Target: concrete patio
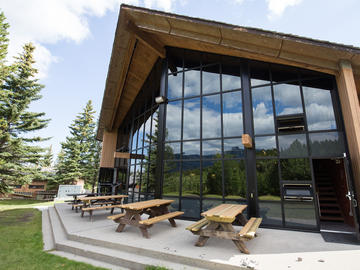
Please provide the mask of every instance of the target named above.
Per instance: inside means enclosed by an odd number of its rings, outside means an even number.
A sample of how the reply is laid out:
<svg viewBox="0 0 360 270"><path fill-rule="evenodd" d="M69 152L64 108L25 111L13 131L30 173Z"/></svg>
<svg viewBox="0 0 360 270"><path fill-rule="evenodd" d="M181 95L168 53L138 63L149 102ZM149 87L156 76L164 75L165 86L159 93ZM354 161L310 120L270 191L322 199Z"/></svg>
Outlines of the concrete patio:
<svg viewBox="0 0 360 270"><path fill-rule="evenodd" d="M81 258L89 258L106 267L116 269L144 269L146 265L160 265L172 269L243 269L247 268L268 269L358 269L357 259L360 255L360 245L352 244L343 244L326 242L320 233L309 233L293 231L266 229L258 229L258 237L246 243L251 255L241 254L230 240L210 239L204 247L193 246L198 238L185 229L192 221L176 220L178 227L172 228L167 220L154 225L150 230L150 239L143 238L139 229L128 225L121 234L116 232L117 224L105 218L110 214L107 210L94 212L93 221L86 215L82 218L66 204L55 204L55 208L51 208L43 211L43 230L45 249L50 250L55 249L54 253L65 256L71 254ZM120 209L114 212L119 213Z"/></svg>

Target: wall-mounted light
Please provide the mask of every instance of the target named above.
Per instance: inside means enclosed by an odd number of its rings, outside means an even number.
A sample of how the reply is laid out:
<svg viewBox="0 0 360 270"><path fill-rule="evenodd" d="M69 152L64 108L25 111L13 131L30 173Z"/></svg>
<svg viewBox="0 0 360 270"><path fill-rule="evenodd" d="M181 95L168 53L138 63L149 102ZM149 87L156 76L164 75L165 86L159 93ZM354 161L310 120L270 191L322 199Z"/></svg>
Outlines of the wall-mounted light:
<svg viewBox="0 0 360 270"><path fill-rule="evenodd" d="M163 96L159 96L155 98L155 102L158 104L161 104L167 102L167 98Z"/></svg>

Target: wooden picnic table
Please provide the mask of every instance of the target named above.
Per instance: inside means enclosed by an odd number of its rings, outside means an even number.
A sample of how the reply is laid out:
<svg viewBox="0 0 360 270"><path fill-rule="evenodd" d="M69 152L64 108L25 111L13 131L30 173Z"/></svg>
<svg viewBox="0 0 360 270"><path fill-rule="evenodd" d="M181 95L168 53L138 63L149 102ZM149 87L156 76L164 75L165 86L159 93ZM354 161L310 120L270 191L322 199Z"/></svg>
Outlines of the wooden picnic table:
<svg viewBox="0 0 360 270"><path fill-rule="evenodd" d="M120 201L120 202L125 198L129 196L127 195L106 195L104 196L92 196L79 198L79 201L83 202L84 206L90 206L92 203L97 202L106 201L110 203L116 203Z"/></svg>
<svg viewBox="0 0 360 270"><path fill-rule="evenodd" d="M77 198L80 196L92 196L96 194L94 193L69 193L71 194L67 194L67 196L72 196L73 198L73 200L68 200L64 202L68 202L72 207L72 210L76 209L76 213L77 211L77 207L74 206L80 203L80 200Z"/></svg>
<svg viewBox="0 0 360 270"><path fill-rule="evenodd" d="M113 220L119 224L115 232L122 232L126 225L134 226L139 228L142 233L143 237L149 238L148 230L153 224L158 222L162 220L168 219L172 227L177 227L174 218L184 213L179 211L173 212L169 212L168 207L174 200L156 199L152 200L138 202L127 204L121 206L125 211L125 213L113 216L107 217ZM141 220L141 215L145 213L149 215L148 219Z"/></svg>
<svg viewBox="0 0 360 270"><path fill-rule="evenodd" d="M92 214L94 210L109 209L111 209L111 215L113 212L115 207L116 208L121 208L122 203L124 198L128 197L128 195L107 195L103 196L99 196L83 197L78 200L82 202L81 209L81 217L85 216L84 215L84 212L87 211L90 213L90 220L92 220ZM95 205L101 205L96 207Z"/></svg>
<svg viewBox="0 0 360 270"><path fill-rule="evenodd" d="M221 204L201 214L205 218L186 228L186 229L199 236L198 240L195 245L198 246L204 246L207 241L210 237L214 237L233 240L232 241L240 251L249 255L249 252L244 244L243 240L249 240L256 236L255 233L261 222L261 218L251 218L249 222L242 212L247 208L247 205L235 204ZM236 232L232 225L235 220L238 220L244 227L240 232Z"/></svg>

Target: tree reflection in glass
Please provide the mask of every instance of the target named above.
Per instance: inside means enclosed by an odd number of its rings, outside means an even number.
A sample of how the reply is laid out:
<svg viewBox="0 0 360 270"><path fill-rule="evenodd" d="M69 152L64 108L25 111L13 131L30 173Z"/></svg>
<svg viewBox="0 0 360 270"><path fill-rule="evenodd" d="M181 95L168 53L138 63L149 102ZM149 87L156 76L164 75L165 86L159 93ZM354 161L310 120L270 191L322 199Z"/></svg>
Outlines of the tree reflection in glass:
<svg viewBox="0 0 360 270"><path fill-rule="evenodd" d="M200 194L200 162L198 161L183 161L182 166L183 167L182 172L182 196L198 197Z"/></svg>
<svg viewBox="0 0 360 270"><path fill-rule="evenodd" d="M281 157L296 157L307 156L308 152L305 134L297 134L293 135L283 135L278 137L279 142L280 156Z"/></svg>
<svg viewBox="0 0 360 270"><path fill-rule="evenodd" d="M256 137L255 140L255 144L256 156L277 156L278 152L277 150L275 136L265 136L263 137Z"/></svg>
<svg viewBox="0 0 360 270"><path fill-rule="evenodd" d="M291 159L281 159L280 162L280 166L281 170L282 180L298 180L300 181L307 180L311 181L310 164L308 159L304 158L293 158Z"/></svg>
<svg viewBox="0 0 360 270"><path fill-rule="evenodd" d="M213 162L214 161L204 161L203 164L203 197L223 198L222 197L222 164L221 160Z"/></svg>
<svg viewBox="0 0 360 270"><path fill-rule="evenodd" d="M246 199L246 181L245 160L224 160L224 168L225 194L224 194L226 199Z"/></svg>
<svg viewBox="0 0 360 270"><path fill-rule="evenodd" d="M312 155L319 156L342 156L345 151L344 140L342 133L334 132L329 132L325 133L315 133L309 134L310 142L310 146Z"/></svg>
<svg viewBox="0 0 360 270"><path fill-rule="evenodd" d="M166 196L179 196L180 188L180 163L178 162L171 161L167 161L165 162L164 163L164 172L163 191L163 195Z"/></svg>

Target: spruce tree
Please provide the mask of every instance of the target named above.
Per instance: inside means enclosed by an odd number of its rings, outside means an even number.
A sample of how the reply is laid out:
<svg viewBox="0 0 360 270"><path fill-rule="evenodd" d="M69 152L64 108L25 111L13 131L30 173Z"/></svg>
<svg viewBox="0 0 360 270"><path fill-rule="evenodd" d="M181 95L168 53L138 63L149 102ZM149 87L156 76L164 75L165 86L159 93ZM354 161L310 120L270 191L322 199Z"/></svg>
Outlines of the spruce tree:
<svg viewBox="0 0 360 270"><path fill-rule="evenodd" d="M94 186L97 179L97 175L99 164L100 146L95 137L95 131L96 125L94 118L95 111L93 109L91 99L86 105L83 112L79 114L70 126L70 134L62 145L62 152L58 155L57 172L57 179L60 184L70 184L79 179L84 179L86 187Z"/></svg>
<svg viewBox="0 0 360 270"><path fill-rule="evenodd" d="M6 65L5 60L7 53L7 30L8 26L5 22L4 14L0 14L0 81L1 85L0 94L0 193L6 192L9 184L22 184L31 182L34 179L41 178L41 170L40 165L44 149L35 144L46 139L38 136L30 136L32 132L37 131L46 127L50 119L44 119L44 113L37 113L28 111L30 103L41 98L40 91L44 86L38 83L36 77L37 71L34 67L33 53L35 48L31 43L23 45L23 53L16 57L14 63L9 66Z"/></svg>

